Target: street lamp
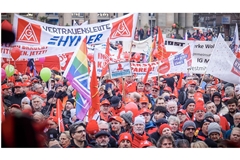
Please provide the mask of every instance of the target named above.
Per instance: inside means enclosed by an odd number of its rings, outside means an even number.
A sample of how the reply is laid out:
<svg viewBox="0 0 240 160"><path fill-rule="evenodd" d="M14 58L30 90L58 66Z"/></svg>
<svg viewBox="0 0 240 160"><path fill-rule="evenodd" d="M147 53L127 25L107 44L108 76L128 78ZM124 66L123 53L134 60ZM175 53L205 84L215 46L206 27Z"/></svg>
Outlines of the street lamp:
<svg viewBox="0 0 240 160"><path fill-rule="evenodd" d="M151 17L151 22L150 27L151 33L151 37L153 37L152 24L153 13L150 13Z"/></svg>

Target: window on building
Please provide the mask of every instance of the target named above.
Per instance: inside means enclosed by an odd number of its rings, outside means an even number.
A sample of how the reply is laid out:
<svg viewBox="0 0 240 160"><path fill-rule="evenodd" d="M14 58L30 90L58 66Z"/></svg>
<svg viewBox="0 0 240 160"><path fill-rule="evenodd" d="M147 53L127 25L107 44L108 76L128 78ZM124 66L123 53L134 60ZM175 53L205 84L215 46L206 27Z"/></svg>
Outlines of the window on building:
<svg viewBox="0 0 240 160"><path fill-rule="evenodd" d="M79 20L72 20L72 26L77 25L79 25ZM76 21L77 24L75 24ZM74 21L75 21L75 22L74 23Z"/></svg>
<svg viewBox="0 0 240 160"><path fill-rule="evenodd" d="M29 16L29 17L33 16L33 13L20 13L19 15L25 16Z"/></svg>
<svg viewBox="0 0 240 160"><path fill-rule="evenodd" d="M152 14L153 18L155 15L155 13L150 13L149 14L150 17L151 15Z"/></svg>
<svg viewBox="0 0 240 160"><path fill-rule="evenodd" d="M58 25L59 20L57 19L47 19L46 23L54 25Z"/></svg>
<svg viewBox="0 0 240 160"><path fill-rule="evenodd" d="M128 13L123 13L123 15L126 15L130 13Z"/></svg>
<svg viewBox="0 0 240 160"><path fill-rule="evenodd" d="M153 21L149 20L149 26L150 26L154 27L155 25L155 20L151 20Z"/></svg>
<svg viewBox="0 0 240 160"><path fill-rule="evenodd" d="M98 13L98 17L109 17L111 15L108 13Z"/></svg>
<svg viewBox="0 0 240 160"><path fill-rule="evenodd" d="M108 21L108 19L104 19L102 20L98 20L98 22L103 22Z"/></svg>

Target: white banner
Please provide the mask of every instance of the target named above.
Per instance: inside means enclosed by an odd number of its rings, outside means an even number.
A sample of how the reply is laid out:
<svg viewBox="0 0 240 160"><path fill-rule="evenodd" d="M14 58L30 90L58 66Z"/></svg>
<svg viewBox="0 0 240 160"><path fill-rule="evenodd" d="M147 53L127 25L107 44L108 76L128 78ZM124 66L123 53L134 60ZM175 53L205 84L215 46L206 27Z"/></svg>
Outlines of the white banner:
<svg viewBox="0 0 240 160"><path fill-rule="evenodd" d="M206 73L209 74L213 75L213 76L225 81L228 82L236 84L240 84L240 60L236 58L235 54L234 54L228 46L228 45L224 40L220 34L216 42L215 48L210 58Z"/></svg>
<svg viewBox="0 0 240 160"><path fill-rule="evenodd" d="M166 38L165 41L166 50L169 52L169 51L176 52L182 49L183 47L192 43L194 44L192 58L192 67L191 67L189 72L192 73L204 74L210 58L210 56L212 52L215 45L215 42L209 41L200 41L184 40L180 40L168 38ZM228 46L232 43L229 41L227 41Z"/></svg>
<svg viewBox="0 0 240 160"><path fill-rule="evenodd" d="M180 72L186 73L188 72L188 68L191 66L192 60L192 54L193 46L188 45L181 50L175 54L171 56L162 63L158 69L157 67L157 71L162 75L174 73L182 73Z"/></svg>
<svg viewBox="0 0 240 160"><path fill-rule="evenodd" d="M39 58L44 57L57 55L62 56L60 55L64 54L68 52L63 53L62 50L62 48L50 46L43 46L21 45L12 45L10 48L10 46L6 44L2 44L1 49L1 57L4 58L11 58L11 52L10 52L12 47L19 47L21 52L21 56L16 60L24 60L30 58ZM104 44L94 45L87 45L89 54L93 54L94 52L94 48L97 47L101 46L104 50L106 45L104 42ZM111 47L110 46L110 51L113 51L118 52L118 48L117 50L115 50ZM69 51L68 53L70 53Z"/></svg>
<svg viewBox="0 0 240 160"><path fill-rule="evenodd" d="M115 50L110 47L110 56L109 58L105 52L106 44L103 45L99 46L95 46L94 51L94 61L96 62L97 76L101 76L102 70L107 64L108 66L108 62L113 63L123 61L126 59L121 59L117 60L118 50Z"/></svg>
<svg viewBox="0 0 240 160"><path fill-rule="evenodd" d="M132 45L132 50L131 50L132 52L141 53L148 53L150 48L151 48L152 42L152 38L150 37L146 39L141 41L135 41L135 40L131 42L127 41L123 41L123 52L129 52L131 47L131 43Z"/></svg>
<svg viewBox="0 0 240 160"><path fill-rule="evenodd" d="M111 20L99 23L91 24L87 25L87 24L79 26L60 26L52 25L34 20L32 20L16 14L14 15L13 26L13 30L16 34L16 39L12 46L19 46L22 53L19 59L28 58L32 57L38 58L60 54L75 52L77 44L81 41L82 37L87 36L87 44L97 44L106 43L108 38L110 38L110 41L130 41L133 39L136 26L137 19L138 13L131 13L118 18ZM5 58L9 58L10 53L9 51L10 47L2 46L1 52Z"/></svg>
<svg viewBox="0 0 240 160"><path fill-rule="evenodd" d="M34 20L32 20L16 14L14 15L13 26L13 30L16 34L16 43L17 45L21 44L42 45L59 47L63 47L71 49L77 46L77 44L81 41L82 37L87 36L87 44L105 43L109 37L111 41L131 41L134 37L136 25L138 14L136 13L131 13L118 18L107 21L104 22L80 26L60 26L52 25Z"/></svg>

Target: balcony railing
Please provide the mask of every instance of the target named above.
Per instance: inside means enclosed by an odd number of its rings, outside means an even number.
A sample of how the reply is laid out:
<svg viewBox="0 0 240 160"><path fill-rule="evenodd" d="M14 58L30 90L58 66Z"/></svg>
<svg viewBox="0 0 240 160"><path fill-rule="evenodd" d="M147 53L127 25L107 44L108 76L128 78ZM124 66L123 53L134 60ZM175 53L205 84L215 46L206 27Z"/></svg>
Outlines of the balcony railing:
<svg viewBox="0 0 240 160"><path fill-rule="evenodd" d="M72 18L80 18L84 17L84 13L72 13Z"/></svg>

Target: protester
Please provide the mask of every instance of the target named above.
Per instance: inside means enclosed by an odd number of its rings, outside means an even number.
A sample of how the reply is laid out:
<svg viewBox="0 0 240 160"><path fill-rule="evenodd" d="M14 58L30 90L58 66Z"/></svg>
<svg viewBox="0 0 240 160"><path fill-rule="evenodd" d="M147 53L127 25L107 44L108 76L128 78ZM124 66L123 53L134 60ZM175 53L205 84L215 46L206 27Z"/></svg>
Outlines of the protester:
<svg viewBox="0 0 240 160"><path fill-rule="evenodd" d="M110 69L108 68L105 75L101 75L102 68L97 67L95 72L93 63L90 54L74 57L70 55L65 63L68 63L64 69L58 66L43 67L49 69L48 74L43 76L41 71L36 63L35 57L28 60L25 71L21 71L21 67L9 61L2 64L2 135L3 148L10 147L80 148L191 148L223 148L238 147L240 122L240 84L226 81L215 75L194 73L194 69L187 73L174 73L170 70L171 74L165 74L160 66L156 67L156 62L163 59L169 60L166 52L161 59L157 52L149 54L143 53L138 53L134 51L127 56L127 53L119 52L118 58L108 57L108 61L100 62L108 67L113 61L118 64L117 71L123 71L126 67L117 62L130 61L133 67L131 75L116 78L110 74ZM145 32L149 35L150 30L153 29L153 36L155 43L156 51L161 49L164 51L164 45L159 46L158 40L162 37L158 33L158 28L151 28L145 31L141 27L136 32L139 39L143 41ZM208 32L204 34L200 32L192 34L188 30L187 37L196 40L214 40L215 33ZM108 45L116 50L110 53L121 50L115 44ZM10 74L6 68L10 63L13 67ZM88 48L90 44L83 42L81 48ZM189 63L193 61L191 56L184 57ZM175 58L174 64L180 65L179 58ZM141 76L136 70L142 70ZM156 71L162 74L154 75ZM139 69L142 64L147 65ZM168 69L173 69L166 64ZM71 57L76 59L69 61ZM83 64L77 64L79 60ZM183 53L188 52L187 48ZM184 59L181 63L186 63Z"/></svg>

